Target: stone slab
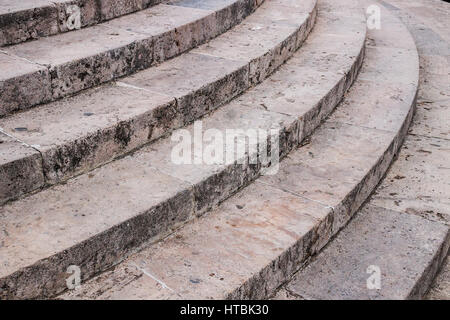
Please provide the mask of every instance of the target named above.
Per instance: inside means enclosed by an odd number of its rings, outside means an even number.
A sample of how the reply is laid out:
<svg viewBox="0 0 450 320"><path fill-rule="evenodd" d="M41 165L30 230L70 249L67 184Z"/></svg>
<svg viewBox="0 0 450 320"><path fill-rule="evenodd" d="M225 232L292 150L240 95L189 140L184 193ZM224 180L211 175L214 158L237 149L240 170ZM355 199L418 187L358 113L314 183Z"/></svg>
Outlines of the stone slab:
<svg viewBox="0 0 450 320"><path fill-rule="evenodd" d="M0 204L11 198L20 196L24 193L38 188L44 185L44 180L41 157L39 152L9 136L6 135L0 131Z"/></svg>
<svg viewBox="0 0 450 320"><path fill-rule="evenodd" d="M162 287L148 281L148 275L133 279L124 286L104 286L102 281L91 281L86 283L79 292L69 292L62 298L89 298L95 295L97 299L129 298L128 292L139 292L141 299L181 298L188 299L211 299L248 297L253 298L263 298L266 292L274 291L273 286L283 279L295 265L295 261L302 260L304 253L307 249L315 231L311 231L321 218L327 215L329 210L317 204L262 184L255 183L221 205L217 211L212 212L194 224L189 224L165 240L132 256L109 276L109 281L117 282L125 268L135 265L165 285ZM262 276L271 273L273 281L268 283L260 280ZM240 288L242 290L230 291L230 288Z"/></svg>
<svg viewBox="0 0 450 320"><path fill-rule="evenodd" d="M450 241L448 228L439 223L432 222L417 216L411 215L369 205L364 207L349 224L346 228L339 233L320 255L302 270L296 274L287 287L288 291L307 299L409 299L420 298L431 280L429 274L435 272L436 266L445 256ZM368 280L379 275L380 282L379 290L376 282L371 282L367 285Z"/></svg>
<svg viewBox="0 0 450 320"><path fill-rule="evenodd" d="M169 129L180 126L176 111L174 98L129 87L122 87L115 85L106 85L71 98L56 102L9 117L0 120L0 126L8 133L33 146L42 153L44 170L48 182L55 183L75 174L86 171L106 162L119 155L131 151L145 143L154 140L164 134Z"/></svg>
<svg viewBox="0 0 450 320"><path fill-rule="evenodd" d="M4 0L0 5L0 46L15 44L26 41L69 31L97 24L104 21L141 10L161 2L160 0L59 0L52 1L48 0L23 0L19 1L9 0ZM72 19L76 15L77 9L79 12L79 18L78 25L73 25Z"/></svg>
<svg viewBox="0 0 450 320"><path fill-rule="evenodd" d="M1 230L0 267L0 297L4 299L11 298L42 297L55 294L65 288L66 271L69 265L80 266L83 280L91 277L100 269L110 267L125 257L131 247L136 247L153 237L160 236L170 228L187 219L193 213L193 205L191 189L181 181L161 173L149 167L146 161L129 157L74 179L66 184L42 191L17 202L13 202L4 206L0 210Z"/></svg>
<svg viewBox="0 0 450 320"><path fill-rule="evenodd" d="M448 156L450 153L450 145L449 141L445 139L431 138L419 136L408 136L399 154L397 162L392 166L383 182L376 191L371 201L374 205L421 216L430 219L446 223L450 223L450 184L447 178L449 174Z"/></svg>
<svg viewBox="0 0 450 320"><path fill-rule="evenodd" d="M260 181L336 209L333 229L334 233L341 228L348 220L353 212L359 207L378 182L393 157L392 134L379 130L371 129L336 123L324 123L314 134L306 145L288 155L281 164L279 174L272 176L264 176L259 179Z"/></svg>
<svg viewBox="0 0 450 320"><path fill-rule="evenodd" d="M38 65L22 59L8 55L0 51L0 68L2 71L0 74L0 117L17 110L24 109L30 105L51 100L51 79L48 69L44 66Z"/></svg>
<svg viewBox="0 0 450 320"><path fill-rule="evenodd" d="M449 259L447 255L446 260L442 266L440 271L438 275L435 279L430 289L425 298L428 300L450 300L450 268Z"/></svg>
<svg viewBox="0 0 450 320"><path fill-rule="evenodd" d="M152 38L154 51L153 53L149 52L149 55L153 54L153 60L156 62L161 62L177 55L202 43L219 34L216 30L219 24L215 17L214 11L167 5L162 4L135 14L118 18L104 24L104 26L120 30L125 30L140 34L144 34Z"/></svg>
<svg viewBox="0 0 450 320"><path fill-rule="evenodd" d="M93 27L52 37L44 38L37 41L21 44L7 48L6 52L49 67L51 78L53 100L62 97L130 73L137 70L149 67L152 62L152 42L143 35L119 30L112 31L108 28L101 26L93 26Z"/></svg>
<svg viewBox="0 0 450 320"><path fill-rule="evenodd" d="M216 11L161 4L102 24L50 37L42 38L37 41L22 43L4 48L7 53L47 67L51 82L51 99L55 100L149 67L155 63L161 62L201 44L223 32L233 25L237 24L261 4L253 0L236 0L227 7ZM142 7L141 0L124 0L118 3L107 0L101 0L100 9L108 12L118 10L123 13L121 8L133 11L135 6ZM220 24L225 22L218 17L219 12L227 12L232 8L239 9L239 15L233 15L229 27L225 28ZM36 95L35 100L20 104L20 109L24 109L49 101ZM12 88L6 88L14 93L20 86L16 82ZM24 78L30 81L37 77L34 73ZM101 18L108 19L109 14L120 14L112 12ZM66 0L62 5L69 5ZM13 106L14 110L19 106Z"/></svg>

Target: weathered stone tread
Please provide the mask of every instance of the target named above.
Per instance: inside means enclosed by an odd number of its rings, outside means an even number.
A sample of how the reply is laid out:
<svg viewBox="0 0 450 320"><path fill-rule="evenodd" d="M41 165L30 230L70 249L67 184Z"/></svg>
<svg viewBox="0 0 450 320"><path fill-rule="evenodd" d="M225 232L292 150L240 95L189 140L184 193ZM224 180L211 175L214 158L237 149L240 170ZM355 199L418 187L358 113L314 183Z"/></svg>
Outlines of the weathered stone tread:
<svg viewBox="0 0 450 320"><path fill-rule="evenodd" d="M0 4L0 46L15 44L29 40L74 30L84 27L97 24L103 21L141 10L164 1L156 0L72 0L3 0ZM79 19L75 20L79 13Z"/></svg>
<svg viewBox="0 0 450 320"><path fill-rule="evenodd" d="M307 299L394 299L398 300L422 298L431 283L437 268L445 257L450 244L450 235L449 228L442 224L427 220L421 217L370 205L364 206L356 216L318 256L302 270L295 275L286 288L291 295L297 296ZM379 288L375 281L371 283L369 278L376 277L379 273L380 279Z"/></svg>

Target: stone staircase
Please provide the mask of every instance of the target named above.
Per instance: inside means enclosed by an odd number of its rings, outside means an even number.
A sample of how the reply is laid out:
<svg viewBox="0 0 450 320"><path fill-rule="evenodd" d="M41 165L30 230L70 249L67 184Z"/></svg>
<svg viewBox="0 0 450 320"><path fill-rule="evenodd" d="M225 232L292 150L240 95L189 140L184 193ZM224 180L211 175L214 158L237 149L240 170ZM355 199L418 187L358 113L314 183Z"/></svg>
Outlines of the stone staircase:
<svg viewBox="0 0 450 320"><path fill-rule="evenodd" d="M141 10L149 5L137 1L92 22L85 19L87 28L59 34L46 27L48 37L1 48L0 64L7 74L0 75L0 203L0 299L58 298L63 299L261 299L286 296L297 298L420 298L426 291L449 247L448 227L420 218L393 212L380 220L376 207L366 207L350 221L384 176L402 144L415 110L419 78L419 59L414 41L404 24L381 6L382 30L367 30L365 11L370 2L354 0L294 0L234 1L181 0ZM173 137L179 133L195 138L185 144L198 152L197 137L213 132L225 133L232 128L239 133L233 139L244 139L245 151L225 150L231 161L206 163L195 154L192 163L175 163L172 152L181 144ZM385 268L395 264L392 280L382 292L350 287L368 276L364 269L352 268L354 258ZM77 290L67 290L70 266L80 267L82 284ZM342 288L327 279L325 266L341 272L349 288ZM244 134L249 129L271 132L266 139L253 141ZM382 259L372 262L366 255L377 255ZM6 44L29 39L17 37ZM403 249L404 256L394 254Z"/></svg>

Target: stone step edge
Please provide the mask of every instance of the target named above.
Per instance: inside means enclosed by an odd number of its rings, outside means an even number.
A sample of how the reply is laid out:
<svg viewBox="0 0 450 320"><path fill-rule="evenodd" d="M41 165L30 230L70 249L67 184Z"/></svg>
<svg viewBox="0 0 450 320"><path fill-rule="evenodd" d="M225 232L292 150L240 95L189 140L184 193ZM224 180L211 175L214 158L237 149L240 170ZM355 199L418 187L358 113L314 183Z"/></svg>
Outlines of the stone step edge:
<svg viewBox="0 0 450 320"><path fill-rule="evenodd" d="M318 105L313 106L313 109L331 111L339 102L345 92L351 85L355 79L357 73L362 64L364 56L364 44L360 50L360 54L353 59L353 64L348 72L342 75L341 79L337 82L333 89L330 90L326 96L321 99ZM45 269L47 264L60 260L63 256L68 257L70 254L67 249L64 253L59 253L47 259L40 260L35 264L17 271L10 275L0 279L0 283L4 283L4 287L8 288L7 282L19 282L34 272L41 268ZM70 248L70 250L76 250L88 246L91 241L103 242L107 242L107 239L98 239L94 237ZM223 173L229 174L230 171L243 170L234 164L224 169L221 173L214 174L214 177L218 177ZM124 222L129 230L133 229L133 224L139 223L140 215ZM106 237L120 229L120 225L100 233L97 237ZM150 240L151 243L165 237L173 231L161 232L155 237ZM242 185L222 197L221 201L229 197L245 185ZM317 114L311 110L307 113L315 114L312 116L320 116L322 120L328 115L323 113ZM293 145L288 145L289 150L280 150L283 157L292 149ZM336 91L341 96L337 99L328 99L331 95L335 95ZM310 134L316 127L307 126L309 132L305 132L305 136ZM59 292L50 294L47 291L42 297L56 296ZM257 177L252 171L251 173L245 172L245 174L250 175L249 179L254 179ZM59 290L66 290L65 282L59 286ZM99 272L98 270L85 277L90 278ZM202 181L199 185L207 184L209 181ZM124 255L115 265L127 257ZM297 122L304 121L308 121L301 117ZM332 103L333 105L324 106L323 103ZM111 264L103 267L107 269L113 266ZM185 222L174 227L176 228L182 226ZM315 119L317 124L320 125L320 120ZM196 214L203 214L204 209L200 212ZM132 251L139 250L139 246ZM194 215L188 219L196 218ZM285 141L290 140L286 136ZM262 170L260 166L257 170Z"/></svg>
<svg viewBox="0 0 450 320"><path fill-rule="evenodd" d="M362 205L344 228L331 239L328 244L313 256L306 260L299 269L292 275L290 279L283 284L270 298L277 298L293 300L313 300L327 298L322 296L320 297L310 293L306 290L299 293L292 285L302 277L311 276L305 274L308 268L320 262L320 259L325 257L332 248L333 241L340 238L344 234L355 232L353 224L355 219L361 219L360 215L366 215L370 214L377 215L377 211L382 211L397 215L406 220L410 218L417 220L416 223L421 223L433 224L437 227L445 228L444 224L418 216L411 215L405 212L391 210L371 204L370 200ZM426 265L420 271L420 276L416 278L411 288L407 291L397 288L397 292L393 292L389 295L377 296L376 292L373 293L373 297L365 296L358 297L358 299L391 299L420 300L424 298L432 284L447 256L450 251L450 228L447 227L447 232L438 235L436 240L438 241L437 247L432 255L426 258ZM341 296L337 299L347 299L345 296ZM346 243L341 241L341 248ZM336 296L330 297L330 299L336 299ZM383 280L380 285L383 287ZM365 276L369 277L369 273ZM401 278L397 280L401 282ZM351 299L355 299L354 295Z"/></svg>
<svg viewBox="0 0 450 320"><path fill-rule="evenodd" d="M168 134L173 130L178 128L177 122L155 135L149 140L139 136L138 141L133 141L132 146L123 148L120 143L114 142L114 136L109 136L108 142L113 142L116 149L110 148L108 156L104 155L102 160L95 163L84 164L83 160L96 155L97 150L89 147L90 142L100 138L112 131L116 131L127 126L141 125L137 128L133 127L135 132L145 131L147 121L140 123L139 119L146 118L149 114L145 113L125 121L118 122L112 127L103 128L78 139L62 144L56 145L52 149L43 151L37 146L27 145L40 153L42 160L42 168L35 168L42 170L44 179L35 183L30 183L26 179L31 176L24 177L24 181L11 181L11 189L18 183L34 187L30 189L24 189L18 194L2 199L0 196L0 204L15 200L22 196L34 191L38 191L64 181L75 176L81 175L127 154L134 152L146 144L151 143ZM246 81L245 86L238 91L227 93L225 101L214 101L217 105L207 106L209 110L202 110L202 116L218 107L262 80L293 55L295 51L287 53L283 60L277 59L282 54L276 49L284 46L288 42L296 45L295 49L299 48L314 26L317 13L317 1L314 1L314 6L308 17L289 38L280 41L276 47L269 50L274 52L273 63L267 73L262 72L263 76L256 81ZM227 83L235 80L233 78L249 68L250 64L254 64L265 59L265 54L246 62L245 65L215 81L197 88L194 92L190 92L184 96L175 98L174 104L163 103L160 108L153 109L169 110L173 107L178 110L180 102L184 97L199 95L207 87L211 87L215 90L225 87ZM25 142L12 133L2 129L0 119L0 132L16 138L18 142ZM81 153L81 158L77 160L78 166L72 167L72 158L75 154L79 158ZM181 125L192 123L191 119ZM22 163L28 163L27 159L22 159ZM4 120L13 119L13 115ZM249 80L252 74L247 74ZM217 83L222 85L216 88ZM54 171L56 166L59 171ZM220 83L226 80L224 84ZM158 112L156 116L162 113Z"/></svg>
<svg viewBox="0 0 450 320"><path fill-rule="evenodd" d="M15 53L16 48L20 49L20 45L29 45L33 43L24 43L13 46L0 48L0 56L4 55L9 63L23 64L23 69L30 69L26 72L22 71L7 79L2 79L5 88L0 91L0 118L21 110L25 110L44 103L55 101L82 91L153 66L183 53L220 35L239 23L258 8L266 0L234 0L232 3L216 11L198 9L168 4L160 4L146 10L156 11L164 7L171 7L205 11L206 15L170 29L156 35L150 35L131 32L121 27L115 27L99 24L95 28L104 28L105 35L115 31L123 37L124 33L129 35L131 40L126 43L93 55L48 65L39 63ZM229 25L220 25L219 17L232 11L241 5L250 8L241 16L236 16ZM164 47L169 43L177 43L177 50L174 51ZM183 40L173 39L175 33L188 35ZM204 24L209 24L213 19L215 27L210 30L204 28ZM154 47L160 43L162 52L155 53ZM89 28L72 31L71 35L77 32L86 32ZM98 66L94 74L90 73L93 64ZM194 34L190 30L201 30L204 34ZM24 86L31 88L28 92L19 89ZM67 33L52 36L55 37L64 37L69 35ZM16 91L8 92L11 87ZM73 81L67 86L68 80Z"/></svg>
<svg viewBox="0 0 450 320"><path fill-rule="evenodd" d="M43 5L4 13L0 15L0 47L3 47L39 38L77 30L145 9L163 2L170 2L166 0L135 0L128 2L122 7L118 7L116 2L112 5L115 7L108 7L108 3L103 0L99 2L95 0L73 1L60 1L49 2L49 5Z"/></svg>

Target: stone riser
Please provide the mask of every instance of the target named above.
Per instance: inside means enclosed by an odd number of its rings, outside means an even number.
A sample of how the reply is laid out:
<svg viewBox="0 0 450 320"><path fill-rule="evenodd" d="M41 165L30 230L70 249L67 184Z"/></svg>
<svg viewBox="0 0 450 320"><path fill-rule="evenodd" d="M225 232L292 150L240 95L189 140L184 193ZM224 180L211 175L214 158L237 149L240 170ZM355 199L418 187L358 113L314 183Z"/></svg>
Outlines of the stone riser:
<svg viewBox="0 0 450 320"><path fill-rule="evenodd" d="M81 28L94 25L117 17L138 11L165 1L157 0L139 0L119 1L103 0L99 1L95 0L61 0L57 1L49 1L38 7L28 7L23 2L18 8L14 8L12 12L4 13L0 14L0 47L65 32L76 30L73 22L71 16L75 16L74 6L78 7L80 13L79 26Z"/></svg>

